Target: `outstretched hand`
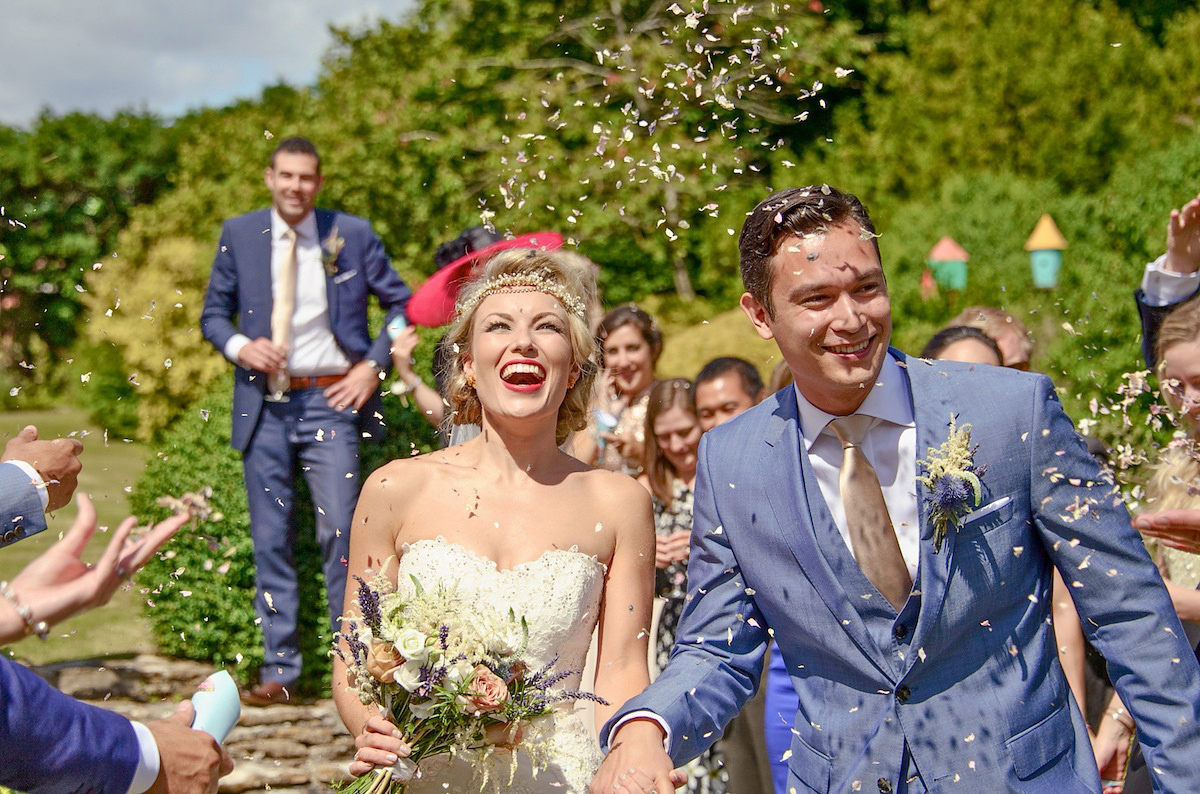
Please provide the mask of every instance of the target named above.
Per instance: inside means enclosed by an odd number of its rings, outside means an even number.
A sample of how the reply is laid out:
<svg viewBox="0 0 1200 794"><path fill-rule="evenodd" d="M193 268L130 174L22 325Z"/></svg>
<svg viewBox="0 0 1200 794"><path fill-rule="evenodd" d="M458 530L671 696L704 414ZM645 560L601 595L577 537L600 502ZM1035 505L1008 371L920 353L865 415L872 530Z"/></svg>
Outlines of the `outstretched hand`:
<svg viewBox="0 0 1200 794"><path fill-rule="evenodd" d="M187 513L178 514L160 523L138 540L129 540L137 521L131 516L118 526L100 559L94 564L85 563L81 556L97 528L96 512L90 498L82 494L77 497L78 511L75 521L64 537L43 554L25 567L10 584L12 591L32 611L32 621L55 624L75 614L106 603L118 587L145 563L190 518Z"/></svg>
<svg viewBox="0 0 1200 794"><path fill-rule="evenodd" d="M1200 194L1178 210L1171 211L1168 223L1166 258L1164 264L1166 270L1184 273L1193 273L1200 270Z"/></svg>
<svg viewBox="0 0 1200 794"><path fill-rule="evenodd" d="M1140 515L1134 519L1133 526L1144 535L1155 538L1164 546L1200 555L1200 509L1174 509L1160 512Z"/></svg>
<svg viewBox="0 0 1200 794"><path fill-rule="evenodd" d="M629 794L670 794L686 782L686 775L673 767L673 763L663 748L663 732L653 720L635 719L621 726L610 738L610 749L589 787L590 794L609 794L614 791Z"/></svg>

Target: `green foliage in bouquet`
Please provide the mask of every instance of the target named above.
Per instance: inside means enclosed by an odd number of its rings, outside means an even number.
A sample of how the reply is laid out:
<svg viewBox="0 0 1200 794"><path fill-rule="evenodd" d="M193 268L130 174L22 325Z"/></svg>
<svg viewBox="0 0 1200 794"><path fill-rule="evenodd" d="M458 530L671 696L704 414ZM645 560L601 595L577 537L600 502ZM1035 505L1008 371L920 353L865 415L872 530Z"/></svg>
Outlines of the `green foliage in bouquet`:
<svg viewBox="0 0 1200 794"><path fill-rule="evenodd" d="M209 521L184 528L135 579L145 595L146 610L156 642L164 654L230 667L238 679L246 682L262 663L262 640L254 609L254 566L241 455L230 446L232 384L227 376L169 430L131 496L132 511L144 521L165 519L169 511L155 503L159 498L212 488L208 501L214 513ZM300 584L300 639L305 672L300 687L302 694L328 691L331 633L327 621L320 553L314 539L315 522L310 494L299 477L296 499L296 560ZM383 404L389 432L383 443L362 444L362 477L388 460L435 448L435 435L426 421L399 399L387 395Z"/></svg>

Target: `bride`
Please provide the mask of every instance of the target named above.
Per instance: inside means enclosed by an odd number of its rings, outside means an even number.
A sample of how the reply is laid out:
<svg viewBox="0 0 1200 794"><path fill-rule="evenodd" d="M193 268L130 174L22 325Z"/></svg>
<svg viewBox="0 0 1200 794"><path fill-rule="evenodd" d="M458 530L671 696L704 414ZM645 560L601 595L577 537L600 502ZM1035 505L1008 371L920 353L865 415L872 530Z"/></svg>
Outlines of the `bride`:
<svg viewBox="0 0 1200 794"><path fill-rule="evenodd" d="M463 444L380 467L364 484L352 528L348 573L361 576L382 569L403 593L415 576L425 588L445 581L483 601L528 617L530 636L525 655L535 668L557 658L556 670L581 671L594 629L599 626L595 681L581 683L578 671L561 685L568 689L589 689L609 703L595 706L597 727L648 684L647 647L655 556L650 501L644 489L628 476L592 468L559 450L570 431L584 428L596 370L595 343L584 315L593 291L587 275L552 252L508 251L493 257L477 280L463 290L449 337L454 344L449 389L455 423L482 423L483 434ZM602 756L581 714L565 709L526 726L524 741L551 741L551 766L536 772L517 741L517 777L507 791L584 793ZM393 764L409 750L395 727L345 687L346 667L335 655L333 680L336 706L359 747L350 770L355 776ZM441 769L431 768L408 786L407 792L466 791L478 771L457 758ZM491 754L491 779L507 782L511 758L505 750ZM354 588L348 588L345 615L353 605Z"/></svg>

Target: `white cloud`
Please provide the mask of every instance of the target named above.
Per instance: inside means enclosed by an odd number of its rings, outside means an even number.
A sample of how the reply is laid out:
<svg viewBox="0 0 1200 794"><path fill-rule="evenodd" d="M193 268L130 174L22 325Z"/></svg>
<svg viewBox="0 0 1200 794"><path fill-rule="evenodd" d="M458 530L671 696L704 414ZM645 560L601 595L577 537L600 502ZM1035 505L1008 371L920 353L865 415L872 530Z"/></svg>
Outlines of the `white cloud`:
<svg viewBox="0 0 1200 794"><path fill-rule="evenodd" d="M5 5L0 32L0 124L26 126L44 106L59 114L75 111L109 114L120 109L149 110L169 117L200 106L220 106L236 99L255 97L263 86L281 81L297 86L311 85L318 74L321 57L331 43L329 25L357 27L381 18L397 20L414 7L414 0L216 0L201 3L166 0L115 0L106 4L82 0L39 0Z"/></svg>

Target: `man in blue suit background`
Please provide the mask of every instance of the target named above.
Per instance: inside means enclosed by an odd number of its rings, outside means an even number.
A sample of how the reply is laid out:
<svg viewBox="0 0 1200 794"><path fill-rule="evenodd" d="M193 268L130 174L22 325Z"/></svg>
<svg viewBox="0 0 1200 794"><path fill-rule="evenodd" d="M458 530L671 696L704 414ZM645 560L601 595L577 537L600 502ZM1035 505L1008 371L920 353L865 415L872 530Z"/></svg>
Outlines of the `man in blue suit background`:
<svg viewBox="0 0 1200 794"><path fill-rule="evenodd" d="M265 657L261 683L245 695L247 702L263 705L287 699L301 669L297 629L298 588L293 556L293 492L296 466L304 471L316 507L317 539L322 549L330 622L336 628L345 585L350 524L359 488L358 439L382 440L380 381L390 367L390 340L384 330L372 339L367 322L368 296L375 295L386 314L385 323L402 316L411 293L394 270L368 221L343 213L314 209L323 181L318 153L308 140L293 137L278 145L264 174L273 207L231 219L224 225L202 316L204 337L237 366L234 392L232 445L243 453L257 575L256 605L264 635Z"/></svg>
<svg viewBox="0 0 1200 794"><path fill-rule="evenodd" d="M774 637L799 696L787 783L789 792L940 792L944 791L1097 792L1101 785L1083 719L1065 684L1050 629L1052 568L1057 567L1070 586L1089 638L1109 662L1109 674L1138 725L1140 741L1162 792L1200 792L1200 671L1159 578L1112 483L1087 452L1047 378L1006 369L909 358L890 347L891 309L872 223L858 199L825 186L780 191L749 214L740 238L745 311L761 336L776 341L796 383L706 435L701 447L689 572L689 597L668 668L646 691L621 707L600 736L609 753L591 791L671 791L671 766L696 756L715 740L757 685L767 639Z"/></svg>

